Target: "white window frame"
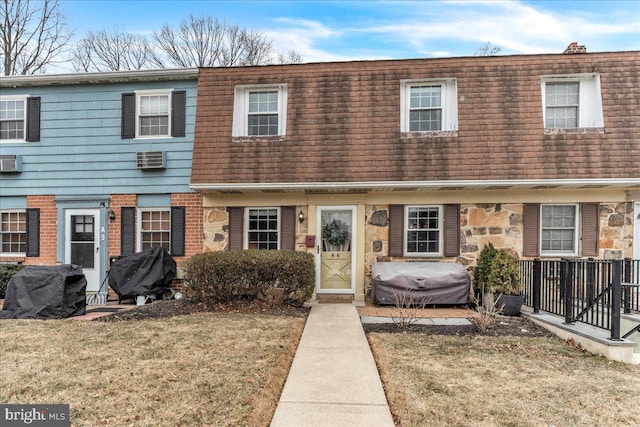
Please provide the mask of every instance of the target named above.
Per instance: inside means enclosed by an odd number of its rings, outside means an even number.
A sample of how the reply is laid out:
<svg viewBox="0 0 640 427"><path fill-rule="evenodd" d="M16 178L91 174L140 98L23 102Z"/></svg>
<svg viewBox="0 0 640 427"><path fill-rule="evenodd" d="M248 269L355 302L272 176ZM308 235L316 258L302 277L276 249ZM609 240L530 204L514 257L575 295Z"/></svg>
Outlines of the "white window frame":
<svg viewBox="0 0 640 427"><path fill-rule="evenodd" d="M266 206L264 207L246 207L244 211L244 217L243 232L244 236L243 243L243 249L249 249L249 228L250 212L253 210L277 210L277 246L276 250L281 250L281 233L282 229L281 224L282 217L281 212L281 207L276 207ZM268 249L261 249L264 250L270 250Z"/></svg>
<svg viewBox="0 0 640 427"><path fill-rule="evenodd" d="M428 134L433 133L458 131L458 115L457 82L457 78L446 78L444 79L421 79L401 80L400 95L400 128L401 132L406 133ZM441 99L442 119L441 130L437 131L410 131L410 114L411 88L420 86L441 86Z"/></svg>
<svg viewBox="0 0 640 427"><path fill-rule="evenodd" d="M403 247L403 252L405 257L443 257L443 245L444 231L443 226L444 222L443 215L443 205L406 205L404 212ZM437 230L439 234L438 245L438 252L408 252L408 233L416 229L409 229L409 210L413 208L438 208L438 228Z"/></svg>
<svg viewBox="0 0 640 427"><path fill-rule="evenodd" d="M25 229L23 234L25 235L25 250L26 248L26 224L27 220L26 215L26 209L5 209L0 211L0 215L7 213L9 214L14 213L20 213L25 214ZM0 235L0 256L5 257L22 257L26 256L26 252L2 252L2 239ZM2 233L0 228L0 234L5 234ZM1 217L0 219L0 227L1 225ZM9 234L11 233L6 233Z"/></svg>
<svg viewBox="0 0 640 427"><path fill-rule="evenodd" d="M170 138L172 133L172 97L173 89L164 89L160 90L139 90L135 91L136 98L135 103L135 125L136 139L147 139ZM141 102L141 97L146 97L149 96L167 96L168 100L168 120L167 135L141 135L140 130L140 120L141 116L140 112Z"/></svg>
<svg viewBox="0 0 640 427"><path fill-rule="evenodd" d="M581 74L557 75L549 75L541 76L542 110L543 114L542 121L544 129L577 129L575 128L546 128L546 83L579 83L579 94L578 117L577 128L603 128L604 124L600 80L600 76L596 73L579 73Z"/></svg>
<svg viewBox="0 0 640 427"><path fill-rule="evenodd" d="M287 84L267 84L265 85L239 85L235 87L234 106L232 130L232 137L262 138L274 136L258 135L248 136L249 92L261 92L278 91L278 133L276 136L286 136L286 126L287 104L288 93Z"/></svg>
<svg viewBox="0 0 640 427"><path fill-rule="evenodd" d="M0 143L22 143L26 142L28 123L28 115L27 100L29 97L29 95L12 95L8 96L0 96L0 101L22 101L23 103L24 118L23 119L23 138L7 139L0 139Z"/></svg>
<svg viewBox="0 0 640 427"><path fill-rule="evenodd" d="M172 237L171 232L171 207L159 207L147 208L139 207L137 209L136 228L137 226L136 244L137 252L143 251L143 232L146 233L153 232L151 231L143 231L142 227L142 216L143 212L168 212L169 216L169 229L160 231L163 232L168 231L169 235L168 247L167 250L170 251L171 247L171 241Z"/></svg>
<svg viewBox="0 0 640 427"><path fill-rule="evenodd" d="M539 244L540 250L540 255L546 257L557 257L578 256L579 252L579 240L581 231L580 226L580 212L578 204L570 203L549 203L545 204L541 204L540 207ZM554 207L552 206L565 207L573 207L575 215L574 231L573 250L571 251L562 251L544 250L542 244L543 228L543 212L545 207Z"/></svg>

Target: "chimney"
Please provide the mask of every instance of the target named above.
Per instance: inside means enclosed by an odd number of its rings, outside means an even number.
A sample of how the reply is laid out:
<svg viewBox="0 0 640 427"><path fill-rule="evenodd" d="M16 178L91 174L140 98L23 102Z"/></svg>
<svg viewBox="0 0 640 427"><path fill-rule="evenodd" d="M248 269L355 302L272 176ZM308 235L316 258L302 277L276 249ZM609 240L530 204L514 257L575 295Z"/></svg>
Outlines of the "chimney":
<svg viewBox="0 0 640 427"><path fill-rule="evenodd" d="M578 43L576 42L571 42L568 46L564 51L563 54L587 53L586 46L582 45L578 45Z"/></svg>

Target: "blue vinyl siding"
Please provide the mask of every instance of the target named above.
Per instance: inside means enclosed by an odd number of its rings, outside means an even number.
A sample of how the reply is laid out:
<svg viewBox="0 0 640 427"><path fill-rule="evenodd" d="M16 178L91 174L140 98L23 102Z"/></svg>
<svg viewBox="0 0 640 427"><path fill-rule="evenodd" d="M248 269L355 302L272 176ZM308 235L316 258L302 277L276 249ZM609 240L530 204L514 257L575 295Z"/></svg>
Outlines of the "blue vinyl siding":
<svg viewBox="0 0 640 427"><path fill-rule="evenodd" d="M180 81L29 87L2 89L2 96L25 95L41 98L41 141L18 143L0 143L0 154L11 154L20 155L22 160L22 172L18 174L0 174L0 185L2 196L16 196L54 194L64 196L123 194L148 194L190 192L189 187L195 123L197 80ZM136 139L121 139L121 104L122 94L151 89L164 90L186 90L185 137L167 137ZM167 161L164 170L139 170L136 166L136 155L137 151L165 151Z"/></svg>

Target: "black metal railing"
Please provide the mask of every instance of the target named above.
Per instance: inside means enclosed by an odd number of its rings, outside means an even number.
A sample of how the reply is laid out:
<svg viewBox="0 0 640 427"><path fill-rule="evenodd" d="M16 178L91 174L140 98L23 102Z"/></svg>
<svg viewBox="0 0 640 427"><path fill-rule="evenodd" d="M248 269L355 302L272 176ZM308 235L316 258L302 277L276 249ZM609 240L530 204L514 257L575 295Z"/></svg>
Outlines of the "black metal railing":
<svg viewBox="0 0 640 427"><path fill-rule="evenodd" d="M620 312L640 311L640 288L634 285L640 278L640 260L600 260L592 259L532 260L520 261L521 278L525 288L525 304L532 307L535 314L541 310L564 317L566 323L581 322L610 331L612 340L620 339Z"/></svg>

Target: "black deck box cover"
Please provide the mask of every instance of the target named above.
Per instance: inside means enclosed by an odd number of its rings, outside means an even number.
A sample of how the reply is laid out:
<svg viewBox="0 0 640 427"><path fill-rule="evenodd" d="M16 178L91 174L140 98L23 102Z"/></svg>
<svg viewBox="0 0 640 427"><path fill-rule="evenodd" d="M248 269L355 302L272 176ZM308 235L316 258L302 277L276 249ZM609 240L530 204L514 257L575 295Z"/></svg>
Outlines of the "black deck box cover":
<svg viewBox="0 0 640 427"><path fill-rule="evenodd" d="M139 296L160 295L169 288L176 274L176 263L163 247L155 247L147 250L120 258L112 264L109 274L109 286L118 294L121 299Z"/></svg>
<svg viewBox="0 0 640 427"><path fill-rule="evenodd" d="M470 287L470 276L467 270L460 264L445 262L377 262L372 264L372 295L375 303L385 305L397 305L396 296L401 297L406 293L405 301L412 300L415 305L423 302L427 304L445 304L449 305L464 304L469 303Z"/></svg>
<svg viewBox="0 0 640 427"><path fill-rule="evenodd" d="M3 307L0 313L0 318L9 319L59 319L86 314L86 290L87 282L81 266L66 264L53 266L28 266L23 268L12 277L8 284Z"/></svg>

